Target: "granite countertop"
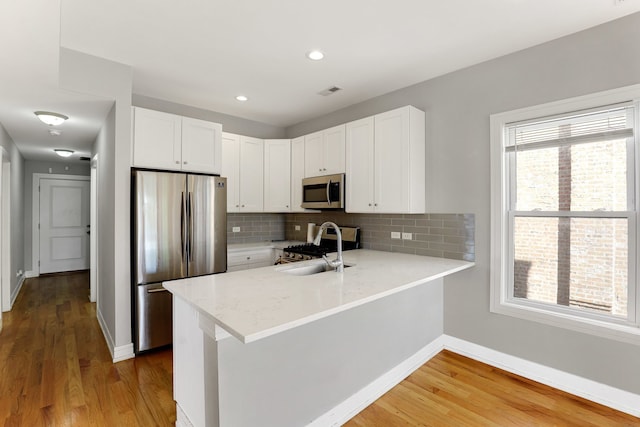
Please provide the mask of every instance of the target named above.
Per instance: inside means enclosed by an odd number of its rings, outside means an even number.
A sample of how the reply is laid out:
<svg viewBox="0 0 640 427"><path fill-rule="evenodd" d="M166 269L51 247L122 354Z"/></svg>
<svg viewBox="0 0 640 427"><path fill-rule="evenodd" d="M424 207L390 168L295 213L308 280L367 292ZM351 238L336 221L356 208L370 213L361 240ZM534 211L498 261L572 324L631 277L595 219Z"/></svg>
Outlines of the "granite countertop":
<svg viewBox="0 0 640 427"><path fill-rule="evenodd" d="M343 256L345 264L350 265L341 273L331 271L305 276L298 276L287 273L283 270L316 263L324 263L324 260L314 260L165 282L164 287L193 306L203 315L243 342L248 343L271 336L331 315L474 266L473 262L360 249L345 252Z"/></svg>

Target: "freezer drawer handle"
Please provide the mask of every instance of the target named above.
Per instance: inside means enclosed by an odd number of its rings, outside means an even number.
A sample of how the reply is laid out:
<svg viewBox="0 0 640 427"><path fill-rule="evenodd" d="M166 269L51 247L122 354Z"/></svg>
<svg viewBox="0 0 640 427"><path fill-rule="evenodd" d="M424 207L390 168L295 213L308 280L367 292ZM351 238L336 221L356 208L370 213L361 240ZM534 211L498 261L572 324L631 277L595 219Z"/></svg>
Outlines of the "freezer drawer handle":
<svg viewBox="0 0 640 427"><path fill-rule="evenodd" d="M148 293L169 292L168 291L168 290L164 288L156 288L152 289L148 289L147 292Z"/></svg>

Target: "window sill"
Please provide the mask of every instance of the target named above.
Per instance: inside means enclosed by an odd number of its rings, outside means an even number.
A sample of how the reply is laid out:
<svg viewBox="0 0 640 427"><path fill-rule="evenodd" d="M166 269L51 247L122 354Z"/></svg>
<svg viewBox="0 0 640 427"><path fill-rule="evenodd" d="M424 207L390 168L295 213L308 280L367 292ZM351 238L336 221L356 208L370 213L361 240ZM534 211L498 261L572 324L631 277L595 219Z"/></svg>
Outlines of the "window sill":
<svg viewBox="0 0 640 427"><path fill-rule="evenodd" d="M492 305L491 310L492 313L500 314L571 330L587 334L601 337L636 345L640 345L640 328L630 325L612 323L570 315L565 313L559 313L515 303L505 302L498 304Z"/></svg>

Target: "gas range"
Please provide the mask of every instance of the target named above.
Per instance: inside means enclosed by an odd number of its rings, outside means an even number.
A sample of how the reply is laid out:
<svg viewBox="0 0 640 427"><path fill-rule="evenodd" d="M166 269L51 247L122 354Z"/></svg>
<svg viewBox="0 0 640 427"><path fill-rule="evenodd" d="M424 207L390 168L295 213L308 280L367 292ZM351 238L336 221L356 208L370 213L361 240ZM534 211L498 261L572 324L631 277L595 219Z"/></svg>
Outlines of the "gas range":
<svg viewBox="0 0 640 427"><path fill-rule="evenodd" d="M299 245L295 245L284 248L283 255L278 261L278 263L287 263L308 260L316 258L320 258L325 255L337 251L337 237L335 231L331 228L326 228L323 233L319 247L311 243L307 243ZM344 227L340 226L342 237L342 247L343 251L357 249L360 247L360 231L359 227Z"/></svg>

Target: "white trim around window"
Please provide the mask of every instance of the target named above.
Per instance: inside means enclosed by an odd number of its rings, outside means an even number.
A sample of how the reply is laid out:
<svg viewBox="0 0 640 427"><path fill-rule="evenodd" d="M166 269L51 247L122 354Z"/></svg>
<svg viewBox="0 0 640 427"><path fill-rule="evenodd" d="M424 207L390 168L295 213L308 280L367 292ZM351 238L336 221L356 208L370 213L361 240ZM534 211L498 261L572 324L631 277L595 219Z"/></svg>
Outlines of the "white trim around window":
<svg viewBox="0 0 640 427"><path fill-rule="evenodd" d="M510 276L510 222L508 211L509 191L507 176L508 170L505 153L505 129L509 123L522 122L615 104L640 101L640 84L631 86L502 113L491 115L490 120L491 196L491 256L490 281L491 285L490 312L510 316L634 344L640 345L640 287L637 274L630 275L628 286L633 288L628 303L633 318L623 322L594 315L579 315L562 307L536 303L532 301L517 301L509 296L512 284L508 283ZM640 229L636 225L638 221L638 205L636 201L635 211L629 214L629 227L630 242L628 256L628 262L633 264L634 271L640 267L637 245L640 240ZM635 160L633 167L635 183L635 192L633 199L638 202L640 187L639 178L640 150L636 148L634 152ZM637 128L639 119L637 108L635 120ZM636 145L640 138L636 135Z"/></svg>

